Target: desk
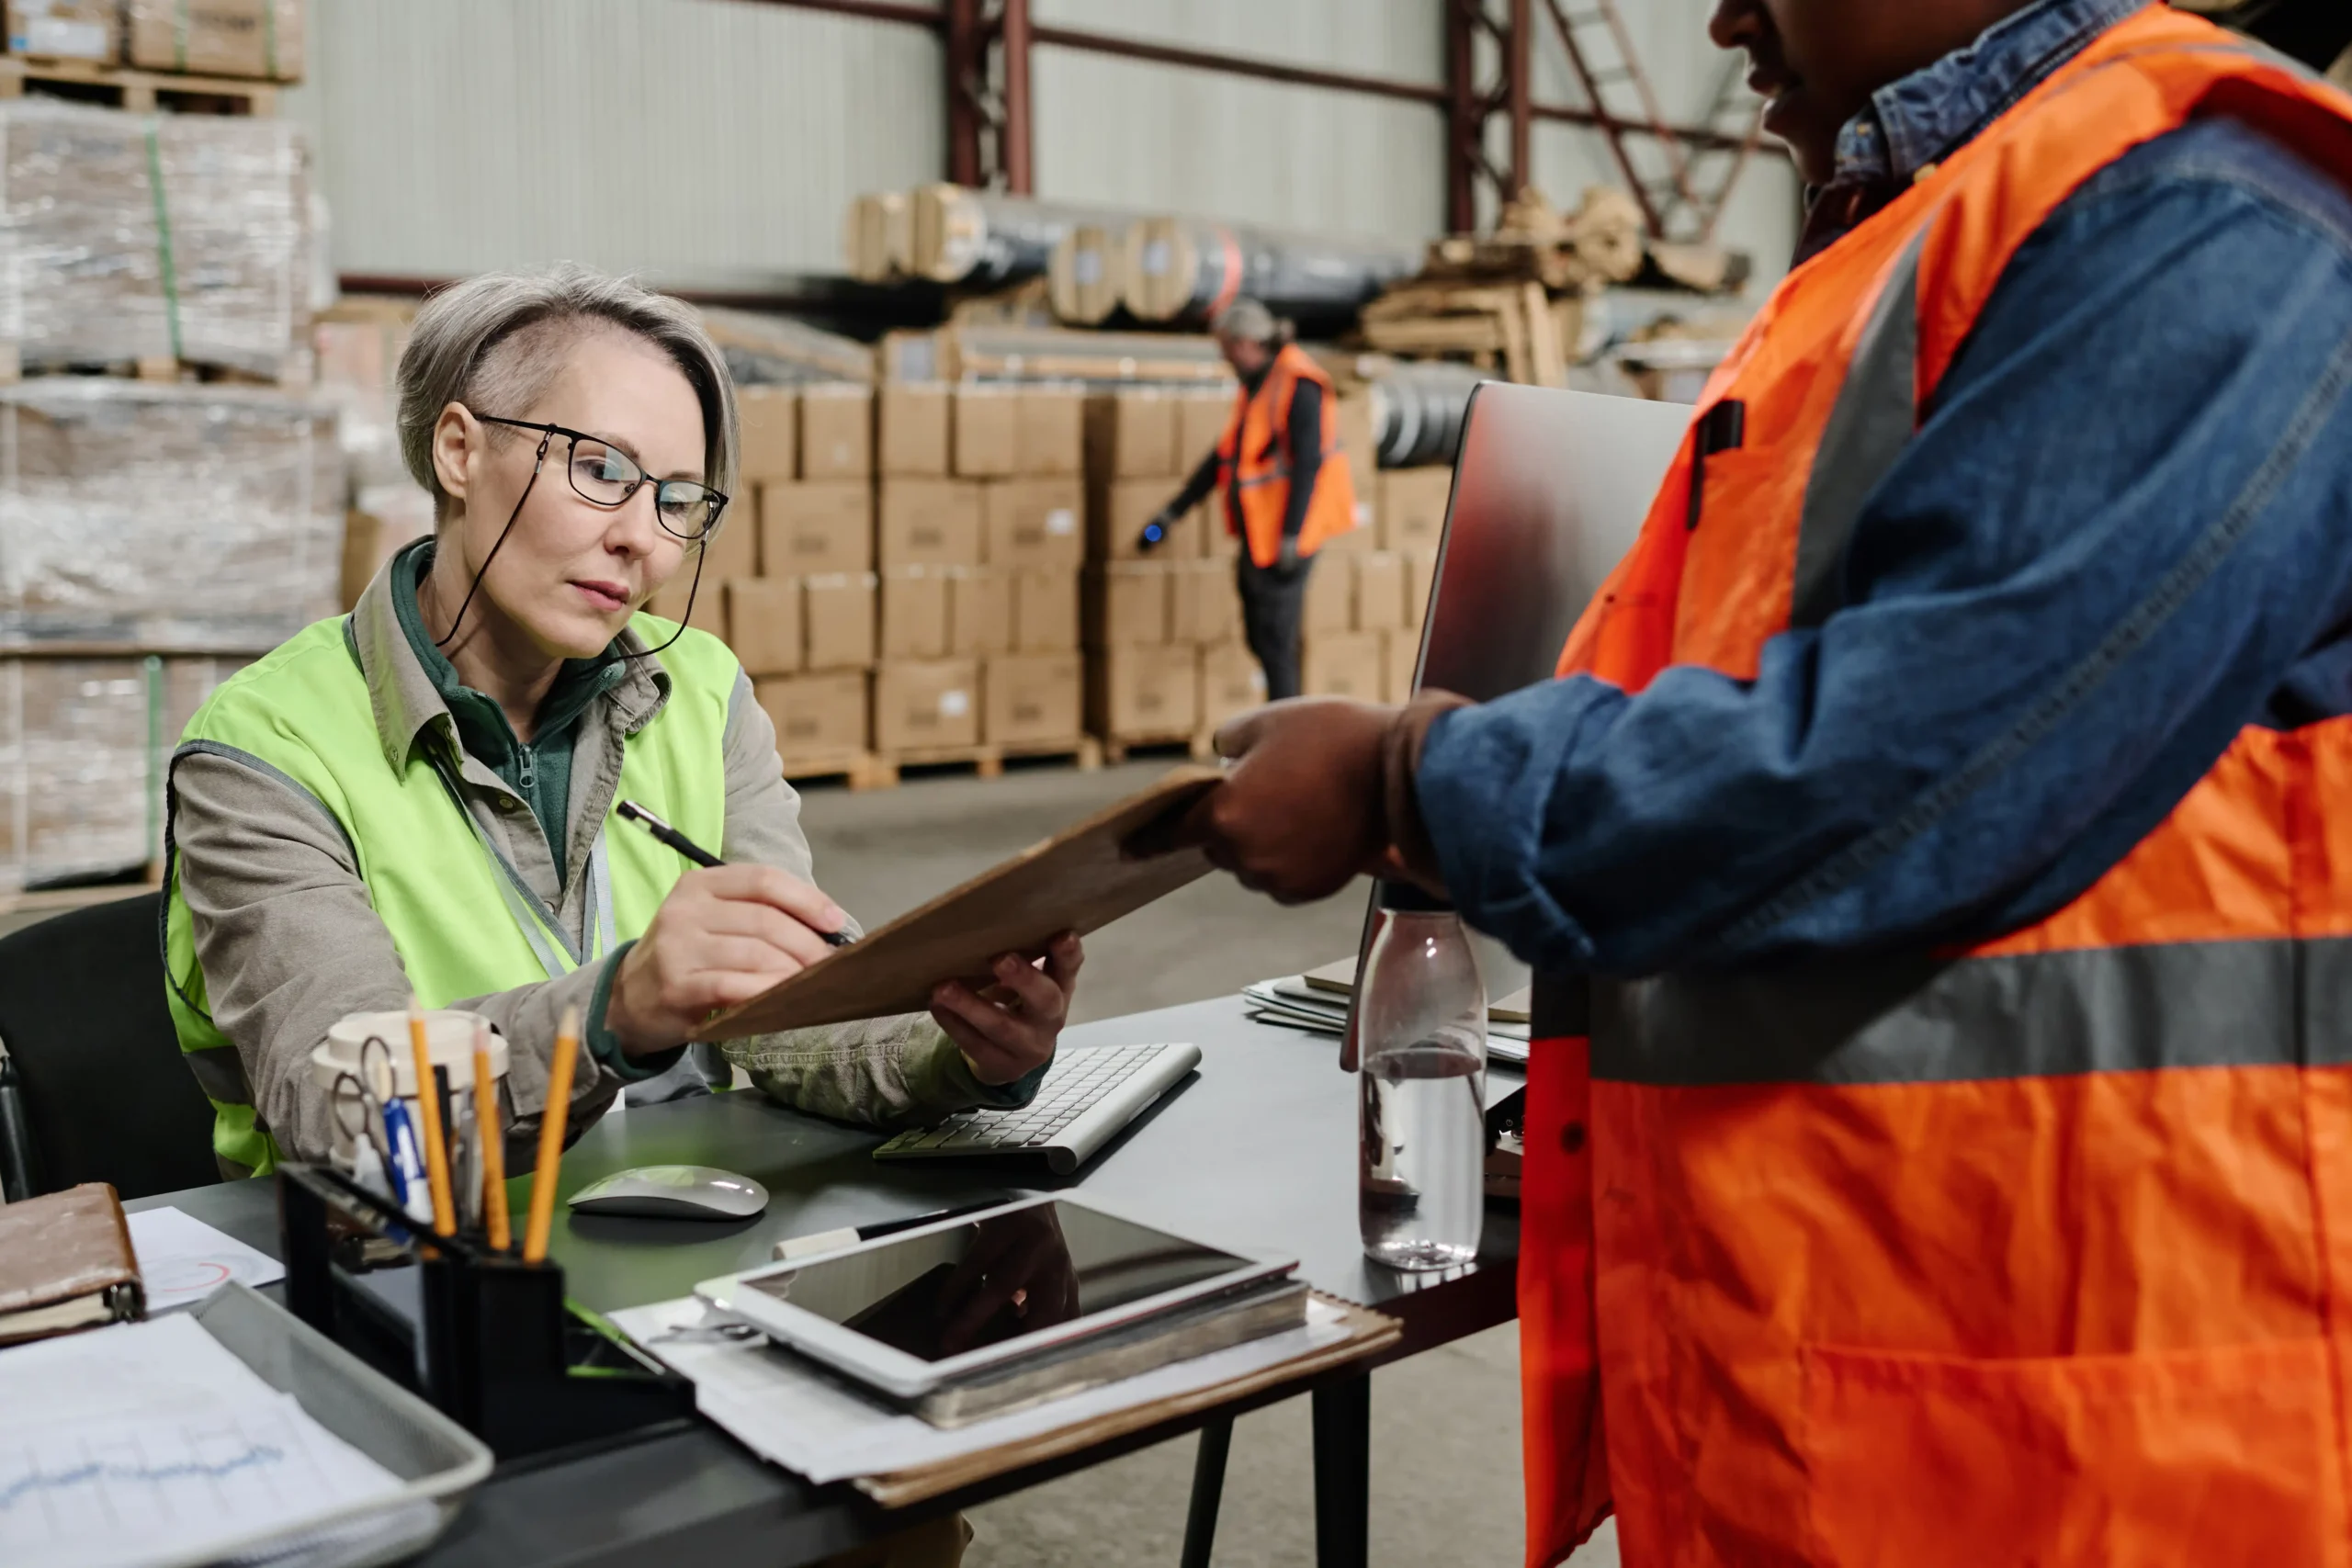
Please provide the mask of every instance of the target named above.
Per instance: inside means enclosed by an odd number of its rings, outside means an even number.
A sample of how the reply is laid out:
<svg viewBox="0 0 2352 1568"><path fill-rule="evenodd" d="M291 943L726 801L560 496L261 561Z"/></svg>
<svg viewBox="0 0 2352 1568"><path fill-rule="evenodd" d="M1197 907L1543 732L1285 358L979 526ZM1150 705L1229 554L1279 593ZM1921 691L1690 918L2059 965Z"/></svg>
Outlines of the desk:
<svg viewBox="0 0 2352 1568"><path fill-rule="evenodd" d="M1072 1189L1150 1222L1221 1245L1296 1256L1314 1287L1398 1317L1404 1337L1385 1359L1414 1354L1507 1321L1515 1314L1516 1213L1490 1207L1478 1266L1440 1278L1404 1276L1368 1263L1360 1251L1356 1211L1356 1086L1337 1069L1335 1040L1247 1021L1239 998L1227 998L1070 1028L1065 1047L1191 1040L1204 1052L1201 1069L1131 1125L1075 1178L1055 1179L1042 1166L877 1164L867 1157L877 1134L807 1119L746 1091L634 1110L591 1128L565 1157L563 1192L632 1165L705 1162L759 1179L773 1195L763 1215L731 1226L579 1215L560 1221L553 1247L575 1299L605 1311L684 1295L701 1280L768 1262L775 1240L840 1226L916 1215L999 1191ZM845 1486L818 1488L757 1460L715 1427L702 1426L582 1457L501 1468L424 1562L435 1568L569 1568L691 1560L803 1563L842 1551L941 1509L974 1505L1200 1427L1198 1416L1160 1425L1086 1454L1030 1468L900 1515L880 1512ZM1317 1465L1352 1472L1352 1497L1333 1510L1318 1483L1318 1557L1361 1564L1369 1368L1358 1367L1316 1387ZM130 1209L173 1205L274 1256L278 1251L274 1183L251 1180L139 1201ZM1295 1387L1218 1411L1220 1419L1295 1393Z"/></svg>

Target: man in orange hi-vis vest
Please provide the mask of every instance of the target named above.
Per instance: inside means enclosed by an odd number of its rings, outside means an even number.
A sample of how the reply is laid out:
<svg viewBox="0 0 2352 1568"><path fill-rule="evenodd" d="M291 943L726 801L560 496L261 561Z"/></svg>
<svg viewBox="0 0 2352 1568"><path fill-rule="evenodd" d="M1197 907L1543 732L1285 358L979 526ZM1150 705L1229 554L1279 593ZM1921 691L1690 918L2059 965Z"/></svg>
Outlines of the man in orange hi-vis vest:
<svg viewBox="0 0 2352 1568"><path fill-rule="evenodd" d="M1712 379L1641 536L1571 636L1555 681L1482 706L1428 693L1402 709L1313 699L1260 710L1220 737L1237 764L1182 829L1249 884L1289 901L1329 895L1366 870L1422 881L1538 968L1519 1275L1531 1564L1555 1563L1613 1511L1628 1565L2352 1562L2352 96L2193 17L2135 0L1719 0L1715 39L1743 49L1814 193L1799 263Z"/></svg>
<svg viewBox="0 0 2352 1568"><path fill-rule="evenodd" d="M1356 525L1355 493L1349 456L1341 447L1337 397L1329 375L1298 347L1263 303L1243 296L1220 311L1214 324L1216 341L1238 378L1234 403L1217 446L1203 457L1183 489L1146 526L1136 545L1147 554L1161 543L1182 516L1214 494L1219 499L1225 531L1242 541L1236 571L1247 642L1262 668L1269 699L1294 697L1302 690L1300 637L1308 573L1318 547Z"/></svg>

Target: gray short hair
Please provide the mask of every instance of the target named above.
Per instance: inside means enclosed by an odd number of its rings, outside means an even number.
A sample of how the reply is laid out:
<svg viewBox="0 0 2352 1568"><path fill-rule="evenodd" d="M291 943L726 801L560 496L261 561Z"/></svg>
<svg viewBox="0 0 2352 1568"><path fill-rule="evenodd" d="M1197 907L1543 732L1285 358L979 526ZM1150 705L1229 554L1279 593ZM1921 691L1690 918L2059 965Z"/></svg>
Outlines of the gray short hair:
<svg viewBox="0 0 2352 1568"><path fill-rule="evenodd" d="M535 402L562 368L564 351L586 331L616 330L634 334L663 351L691 383L700 401L706 434L705 482L732 495L739 434L735 392L724 361L692 307L628 280L566 262L543 272L482 274L435 293L419 311L397 370L397 426L402 457L412 475L434 497L436 518L446 516L448 501L433 468L433 433L442 412L453 400L477 412L514 417ZM493 435L515 433L492 425Z"/></svg>
<svg viewBox="0 0 2352 1568"><path fill-rule="evenodd" d="M1214 335L1229 340L1264 344L1276 344L1283 339L1282 328L1268 307L1254 298L1244 296L1234 299L1216 317L1212 329Z"/></svg>

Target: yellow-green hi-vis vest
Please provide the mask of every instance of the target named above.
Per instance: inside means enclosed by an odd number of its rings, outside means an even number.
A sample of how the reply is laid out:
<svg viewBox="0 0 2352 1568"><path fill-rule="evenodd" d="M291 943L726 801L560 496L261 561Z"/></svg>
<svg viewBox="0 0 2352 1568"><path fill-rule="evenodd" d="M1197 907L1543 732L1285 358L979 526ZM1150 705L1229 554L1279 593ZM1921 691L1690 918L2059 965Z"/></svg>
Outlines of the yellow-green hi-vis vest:
<svg viewBox="0 0 2352 1568"><path fill-rule="evenodd" d="M676 852L639 832L601 833L590 866L591 951L581 953L467 813L431 747L413 745L401 767L388 762L345 617L317 622L221 685L189 721L174 761L200 750L259 765L306 795L338 825L416 993L427 1008L555 977L642 932L684 866ZM617 797L642 803L701 843L724 841L724 732L739 665L717 637L691 629L659 656L672 683L667 704L626 742ZM182 1051L215 1109L214 1151L225 1167L266 1174L280 1153L257 1118L233 1045L209 1018L208 982L196 957L191 921L167 839L165 943L169 1004ZM631 626L650 647L669 641L675 623L639 615Z"/></svg>

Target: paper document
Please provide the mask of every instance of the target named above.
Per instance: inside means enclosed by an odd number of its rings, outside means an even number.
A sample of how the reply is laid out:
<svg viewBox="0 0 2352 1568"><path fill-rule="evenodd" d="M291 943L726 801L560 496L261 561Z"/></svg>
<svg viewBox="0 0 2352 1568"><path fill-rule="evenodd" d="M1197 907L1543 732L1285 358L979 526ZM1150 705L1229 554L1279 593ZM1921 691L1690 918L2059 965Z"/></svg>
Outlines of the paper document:
<svg viewBox="0 0 2352 1568"><path fill-rule="evenodd" d="M1330 1304L1310 1298L1306 1325L1039 1406L945 1430L833 1379L763 1338L728 1339L710 1331L727 1322L692 1297L611 1314L611 1322L695 1384L698 1410L763 1457L820 1484L854 1477L888 1474L984 1451L1062 1428L1101 1415L1155 1403L1226 1382L1347 1340L1351 1332Z"/></svg>
<svg viewBox="0 0 2352 1568"><path fill-rule="evenodd" d="M254 1288L284 1279L284 1269L277 1260L175 1208L166 1207L127 1215L128 1226L144 1287L148 1313L152 1315L201 1302L232 1279Z"/></svg>
<svg viewBox="0 0 2352 1568"><path fill-rule="evenodd" d="M371 1500L397 1497L401 1480L322 1427L290 1396L275 1390L188 1317L119 1325L0 1351L0 1561L15 1568L130 1568L133 1565L207 1562L318 1524Z"/></svg>

